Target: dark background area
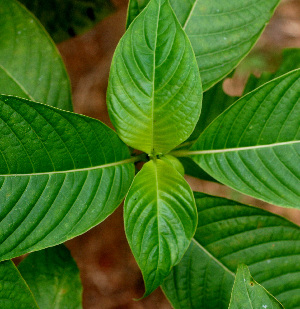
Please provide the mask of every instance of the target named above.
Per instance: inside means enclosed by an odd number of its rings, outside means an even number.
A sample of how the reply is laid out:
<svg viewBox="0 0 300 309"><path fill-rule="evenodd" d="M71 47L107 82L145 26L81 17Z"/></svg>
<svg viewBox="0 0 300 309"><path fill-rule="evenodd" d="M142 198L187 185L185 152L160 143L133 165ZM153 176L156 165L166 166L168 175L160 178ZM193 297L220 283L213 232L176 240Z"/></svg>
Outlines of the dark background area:
<svg viewBox="0 0 300 309"><path fill-rule="evenodd" d="M124 233L122 213L122 206L120 206L115 213L102 223L85 234L66 243L79 267L84 288L83 297L84 309L106 309L171 308L163 294L159 289L145 299L137 302L132 298L140 298L143 294L143 282L141 274L131 253ZM107 82L111 59L115 48L125 29L127 6L127 0L111 0L117 11L103 20L87 33L60 43L58 46L65 62L71 80L75 111L99 119L110 126L105 101ZM233 80L228 81L226 85L226 91L233 95L241 94L248 73L252 66L255 65L254 73L259 74L259 70L267 68L274 69L278 65L281 49L288 47L300 47L300 0L282 0L280 5L263 35L250 55L241 65ZM285 216L300 224L300 211L283 209L243 196L223 186L187 177L194 190L227 197L268 209Z"/></svg>

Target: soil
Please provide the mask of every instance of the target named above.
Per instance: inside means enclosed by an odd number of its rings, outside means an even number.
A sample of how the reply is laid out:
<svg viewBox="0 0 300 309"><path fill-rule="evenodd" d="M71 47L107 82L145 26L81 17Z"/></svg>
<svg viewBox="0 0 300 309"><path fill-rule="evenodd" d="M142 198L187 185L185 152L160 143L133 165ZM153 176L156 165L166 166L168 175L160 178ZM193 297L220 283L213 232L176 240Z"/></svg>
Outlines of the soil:
<svg viewBox="0 0 300 309"><path fill-rule="evenodd" d="M140 298L143 294L143 280L126 240L123 227L122 206L120 206L117 211L102 223L85 234L66 243L79 267L84 288L83 295L83 309L127 309L152 308L166 309L172 308L159 288L145 299L136 302L133 298ZM98 119L111 126L107 112L105 101L105 97L111 59L115 48L125 29L125 25L127 6L127 0L113 0L117 11L98 24L94 29L83 35L64 42L58 46L64 60L71 79L75 111ZM261 51L267 55L271 55L286 47L300 47L300 0L283 0L254 50ZM289 210L271 206L267 204L239 194L223 186L201 181L187 177L194 190L217 194L221 196L229 197L279 213L295 221L300 223L300 212L296 210ZM235 95L241 93L245 78L239 77L230 83L228 91Z"/></svg>

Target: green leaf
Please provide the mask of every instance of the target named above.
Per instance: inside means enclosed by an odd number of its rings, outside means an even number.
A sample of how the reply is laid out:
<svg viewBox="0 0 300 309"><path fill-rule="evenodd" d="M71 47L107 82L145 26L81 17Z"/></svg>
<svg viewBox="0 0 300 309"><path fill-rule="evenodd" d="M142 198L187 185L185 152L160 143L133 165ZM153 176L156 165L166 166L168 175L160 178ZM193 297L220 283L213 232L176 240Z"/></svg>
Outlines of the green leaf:
<svg viewBox="0 0 300 309"><path fill-rule="evenodd" d="M63 244L55 247L32 253L21 262L18 267L21 274L30 288L40 308L47 309L59 308L78 309L82 309L82 288L78 268L69 251Z"/></svg>
<svg viewBox="0 0 300 309"><path fill-rule="evenodd" d="M1 22L0 31L0 93L17 96L48 104L57 107L68 110L72 110L70 83L63 63L58 51L48 35L33 15L28 12L24 7L14 0L0 0L0 18Z"/></svg>
<svg viewBox="0 0 300 309"><path fill-rule="evenodd" d="M238 266L235 282L233 288L229 309L251 309L255 308L270 309L283 308L283 306L266 290L253 279L247 266L242 264Z"/></svg>
<svg viewBox="0 0 300 309"><path fill-rule="evenodd" d="M4 309L38 309L37 304L31 292L15 266L12 261L5 261L0 263L0 307Z"/></svg>
<svg viewBox="0 0 300 309"><path fill-rule="evenodd" d="M167 0L152 0L144 11L135 19L121 40L116 50L113 60L110 74L107 99L110 117L121 139L132 147L143 151L149 154L157 154L166 153L185 140L192 132L199 118L202 98L201 82L194 54L189 41L177 20Z"/></svg>
<svg viewBox="0 0 300 309"><path fill-rule="evenodd" d="M87 31L113 11L113 6L109 0L65 0L63 1L57 0L39 1L25 0L20 0L41 22L50 34L55 42L60 42L69 38Z"/></svg>
<svg viewBox="0 0 300 309"><path fill-rule="evenodd" d="M232 1L224 0L189 0L185 1L175 0L170 0L170 3L178 19L189 38L192 44L200 71L204 90L207 90L232 71L247 54L257 41L280 1L276 0L255 1L251 0L236 0ZM127 25L142 10L149 1L141 0L130 0Z"/></svg>
<svg viewBox="0 0 300 309"><path fill-rule="evenodd" d="M7 259L58 244L85 232L102 221L115 210L126 194L134 176L134 167L127 148L112 130L97 120L61 110L45 105L8 96L0 96L0 205L0 260Z"/></svg>
<svg viewBox="0 0 300 309"><path fill-rule="evenodd" d="M272 80L273 79L289 72L295 69L300 68L300 49L296 48L292 49L287 49L283 50L282 61L281 65L275 73L265 72L263 72L261 76L258 78L254 75L250 75L245 88L244 90L244 94L246 94L251 91L257 88L267 82Z"/></svg>
<svg viewBox="0 0 300 309"><path fill-rule="evenodd" d="M196 309L200 308L211 309L227 309L229 304L233 284L237 267L241 263L248 265L254 278L258 282L278 299L286 309L295 309L300 307L300 228L287 220L271 213L257 208L248 206L222 198L210 196L199 193L195 193L196 202L199 220L197 230L189 249L179 264L174 267L170 275L163 284L163 289L175 309Z"/></svg>
<svg viewBox="0 0 300 309"><path fill-rule="evenodd" d="M124 211L125 231L130 247L141 270L144 278L146 291L144 296L147 296L159 286L170 272L172 267L178 263L187 249L194 234L197 223L197 214L193 194L189 186L182 176L168 163L161 160L147 162L134 179L132 186L125 200Z"/></svg>
<svg viewBox="0 0 300 309"><path fill-rule="evenodd" d="M208 173L217 180L243 193L280 206L299 208L300 190L300 70L298 69L266 84L240 99L222 114L205 130L191 149L192 158Z"/></svg>

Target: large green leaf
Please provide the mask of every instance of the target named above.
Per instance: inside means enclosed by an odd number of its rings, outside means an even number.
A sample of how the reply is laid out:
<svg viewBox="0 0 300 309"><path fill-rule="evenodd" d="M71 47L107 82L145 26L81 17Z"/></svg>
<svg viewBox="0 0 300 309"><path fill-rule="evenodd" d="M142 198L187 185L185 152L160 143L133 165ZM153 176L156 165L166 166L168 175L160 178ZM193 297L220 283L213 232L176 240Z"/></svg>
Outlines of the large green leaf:
<svg viewBox="0 0 300 309"><path fill-rule="evenodd" d="M99 121L80 115L64 111L45 105L25 100L7 96L0 96L0 205L0 260L7 259L28 252L38 250L61 243L86 231L103 220L114 211L124 197L134 176L134 166L129 156L129 150L112 130Z"/></svg>
<svg viewBox="0 0 300 309"><path fill-rule="evenodd" d="M31 14L15 0L0 0L0 18L1 22L0 29L0 93L5 94L18 96L40 102L67 110L72 110L70 83L62 60L53 42L39 23L32 14Z"/></svg>
<svg viewBox="0 0 300 309"><path fill-rule="evenodd" d="M236 0L232 1L224 0L169 0L178 18L192 44L200 71L204 90L208 89L232 71L251 49L259 37L273 13L280 0L267 0L263 1L243 0ZM130 0L127 25L132 21L135 17L147 4L150 0Z"/></svg>
<svg viewBox="0 0 300 309"><path fill-rule="evenodd" d="M5 261L0 263L0 308L11 309L38 309L38 306L31 292L15 266L12 261Z"/></svg>
<svg viewBox="0 0 300 309"><path fill-rule="evenodd" d="M235 277L234 273L240 263L248 264L254 279L258 282L278 299L286 309L295 309L300 307L300 228L287 220L263 210L218 197L214 197L199 193L195 193L196 203L198 210L198 227L194 239L187 252L179 264L174 267L170 275L163 284L163 289L175 309L196 309L200 308L211 309L227 309L229 304L231 292Z"/></svg>
<svg viewBox="0 0 300 309"><path fill-rule="evenodd" d="M60 309L64 308L69 309L82 309L82 288L78 269L76 264L67 248L63 245L62 245L32 253L21 262L18 267L21 274L30 288L40 308L45 309Z"/></svg>
<svg viewBox="0 0 300 309"><path fill-rule="evenodd" d="M131 25L121 40L117 48L112 62L108 90L108 108L111 119L121 139L131 146L150 154L166 153L185 140L192 132L199 117L202 98L202 91L200 78L194 54L189 41L177 20L167 0L152 0L147 7Z"/></svg>
<svg viewBox="0 0 300 309"><path fill-rule="evenodd" d="M110 0L52 0L45 1L35 0L20 0L42 23L50 34L54 41L59 42L82 33L92 27L106 16L114 10Z"/></svg>
<svg viewBox="0 0 300 309"><path fill-rule="evenodd" d="M142 272L144 278L146 291L144 296L148 295L159 286L170 272L172 267L178 263L187 249L194 234L197 223L197 214L193 194L189 186L182 176L168 163L159 159L145 164L134 180L131 188L125 200L124 211L125 230L128 241L137 262Z"/></svg>
<svg viewBox="0 0 300 309"><path fill-rule="evenodd" d="M195 141L208 125L238 99L238 97L228 96L223 90L223 80L204 93L201 114L195 129L187 141L183 143L183 146L188 146ZM282 62L278 70L274 73L267 72L263 72L261 76L257 77L251 74L245 87L244 94L254 90L265 83L270 81L273 79L300 67L300 49L295 48L293 49L287 49L283 51Z"/></svg>
<svg viewBox="0 0 300 309"><path fill-rule="evenodd" d="M255 308L270 309L279 309L283 307L273 296L253 279L247 266L242 264L238 266L238 267L232 293L229 309L251 309Z"/></svg>
<svg viewBox="0 0 300 309"><path fill-rule="evenodd" d="M289 207L300 208L300 120L300 70L296 70L264 85L240 99L216 119L200 136L198 140L189 153L195 161L208 173L219 181L241 192L274 204Z"/></svg>

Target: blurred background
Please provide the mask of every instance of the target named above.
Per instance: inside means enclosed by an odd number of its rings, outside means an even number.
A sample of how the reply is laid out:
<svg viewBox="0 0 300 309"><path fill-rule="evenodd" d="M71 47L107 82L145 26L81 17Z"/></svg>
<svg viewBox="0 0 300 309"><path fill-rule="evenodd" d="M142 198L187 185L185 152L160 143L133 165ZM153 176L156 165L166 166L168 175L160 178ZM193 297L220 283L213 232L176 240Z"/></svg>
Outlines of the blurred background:
<svg viewBox="0 0 300 309"><path fill-rule="evenodd" d="M21 1L39 17L44 23L48 31L52 32L66 65L71 80L75 112L87 115L98 119L111 126L107 112L105 98L110 65L114 50L125 29L125 25L128 0L122 0L66 1L58 17L51 16L51 2L59 2L59 0L42 3L49 6L47 14L40 12L36 1ZM122 205L115 213L102 223L85 234L66 243L79 267L84 288L83 297L83 309L127 309L152 308L166 309L171 308L163 294L159 289L145 299L137 302L132 299L142 297L144 290L142 276L128 246L123 228ZM259 76L262 71L275 71L280 62L282 49L290 47L300 47L300 0L282 0L271 21L253 50L239 66L232 78L225 81L223 87L225 92L233 96L238 96L242 94L246 82L250 73ZM282 215L299 224L300 220L300 211L283 209L242 195L218 184L198 180L192 177L186 177L194 190L231 198L238 201L265 208ZM77 19L79 23L74 23L68 14L70 8L74 9L75 4L75 13L85 11L84 15L79 14Z"/></svg>

